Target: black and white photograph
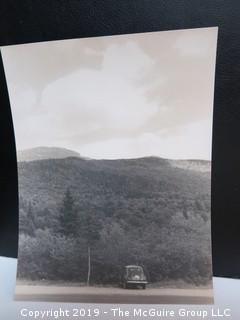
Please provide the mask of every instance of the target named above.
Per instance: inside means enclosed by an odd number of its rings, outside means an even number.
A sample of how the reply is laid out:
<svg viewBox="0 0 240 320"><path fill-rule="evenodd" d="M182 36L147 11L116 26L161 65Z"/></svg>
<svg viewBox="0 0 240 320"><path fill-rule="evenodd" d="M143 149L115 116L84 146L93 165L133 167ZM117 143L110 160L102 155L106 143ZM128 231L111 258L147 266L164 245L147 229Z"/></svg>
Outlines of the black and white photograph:
<svg viewBox="0 0 240 320"><path fill-rule="evenodd" d="M173 304L213 304L211 234L211 159L215 66L218 28L212 27L64 40L6 46L1 48L12 113L17 153L19 205L19 244L15 300L102 303Z"/></svg>

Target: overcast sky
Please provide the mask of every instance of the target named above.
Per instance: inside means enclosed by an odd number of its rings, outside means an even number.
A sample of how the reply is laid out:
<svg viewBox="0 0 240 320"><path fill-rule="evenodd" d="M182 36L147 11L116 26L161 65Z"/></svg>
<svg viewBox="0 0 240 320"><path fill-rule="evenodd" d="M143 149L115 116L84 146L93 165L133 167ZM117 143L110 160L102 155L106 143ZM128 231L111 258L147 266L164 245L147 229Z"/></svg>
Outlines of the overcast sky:
<svg viewBox="0 0 240 320"><path fill-rule="evenodd" d="M217 28L202 28L196 29L138 34L58 41L3 47L2 52L12 111L17 145L17 150L41 146L54 146L67 148L77 151L83 156L94 158L133 158L153 155L166 158L183 159L191 158L200 159L211 159L212 118L213 108L215 61L217 37Z"/></svg>

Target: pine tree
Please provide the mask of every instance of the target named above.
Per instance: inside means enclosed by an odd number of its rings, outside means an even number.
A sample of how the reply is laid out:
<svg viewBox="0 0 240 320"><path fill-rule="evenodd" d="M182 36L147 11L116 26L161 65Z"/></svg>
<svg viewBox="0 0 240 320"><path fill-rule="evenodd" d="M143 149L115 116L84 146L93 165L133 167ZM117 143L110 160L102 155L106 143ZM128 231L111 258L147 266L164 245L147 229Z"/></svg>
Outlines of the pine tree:
<svg viewBox="0 0 240 320"><path fill-rule="evenodd" d="M19 208L19 232L22 233L23 233L32 237L35 235L35 231L36 227L35 219L31 203L24 203L24 207L22 204L23 204L21 201Z"/></svg>
<svg viewBox="0 0 240 320"><path fill-rule="evenodd" d="M63 234L68 237L76 237L78 233L78 218L77 211L75 205L74 200L71 193L69 189L67 189L64 196L61 207L60 208L60 215L59 219L60 227L60 232Z"/></svg>
<svg viewBox="0 0 240 320"><path fill-rule="evenodd" d="M27 234L31 236L34 236L35 234L35 224L34 215L31 203L28 204L26 219L27 217Z"/></svg>

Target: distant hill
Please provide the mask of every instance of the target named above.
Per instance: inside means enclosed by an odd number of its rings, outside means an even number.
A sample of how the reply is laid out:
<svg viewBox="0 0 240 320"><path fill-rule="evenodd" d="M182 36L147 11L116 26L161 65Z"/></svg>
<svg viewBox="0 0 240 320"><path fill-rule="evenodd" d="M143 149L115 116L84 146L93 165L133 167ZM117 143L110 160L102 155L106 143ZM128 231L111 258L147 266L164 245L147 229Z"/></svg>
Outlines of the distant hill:
<svg viewBox="0 0 240 320"><path fill-rule="evenodd" d="M147 198L168 193L165 197L170 197L177 193L178 197L187 198L195 198L203 194L210 195L210 166L208 162L199 164L192 161L184 161L170 160L154 157L150 157L134 159L104 160L89 160L78 157L76 157L77 153L63 152L64 149L54 154L55 159L38 160L26 162L21 162L18 164L19 176L20 194L26 199L46 206L51 203L55 205L62 200L63 195L67 188L71 189L76 199L80 202L85 197L90 197L94 198L101 197L104 199L108 196L134 198ZM39 156L48 156L46 151L44 155L39 153ZM61 156L65 158L56 159ZM74 157L69 156L74 153ZM209 168L207 173L206 168Z"/></svg>
<svg viewBox="0 0 240 320"><path fill-rule="evenodd" d="M202 172L202 173L211 171L211 161L203 160L169 160L170 163L177 168L179 168L196 171L197 172Z"/></svg>
<svg viewBox="0 0 240 320"><path fill-rule="evenodd" d="M80 157L80 154L74 151L67 149L63 148L51 147L37 147L35 148L28 149L24 150L21 150L17 152L17 157L18 161L31 161L49 159L56 159L72 157Z"/></svg>

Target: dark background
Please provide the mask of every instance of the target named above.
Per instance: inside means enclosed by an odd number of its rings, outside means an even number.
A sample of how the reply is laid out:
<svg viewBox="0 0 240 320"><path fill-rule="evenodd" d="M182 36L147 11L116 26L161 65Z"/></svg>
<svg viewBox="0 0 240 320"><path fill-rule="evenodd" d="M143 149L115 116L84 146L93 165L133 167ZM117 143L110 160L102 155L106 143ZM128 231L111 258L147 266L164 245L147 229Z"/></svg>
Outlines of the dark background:
<svg viewBox="0 0 240 320"><path fill-rule="evenodd" d="M101 0L26 0L22 1L0 0L0 46L6 45L42 41L130 33L134 33L177 29L218 26L219 30L216 73L216 81L214 109L212 172L212 222L213 264L215 276L240 277L240 127L240 0ZM18 223L17 174L14 135L10 108L2 63L0 63L0 170L0 255L12 257L17 257Z"/></svg>

